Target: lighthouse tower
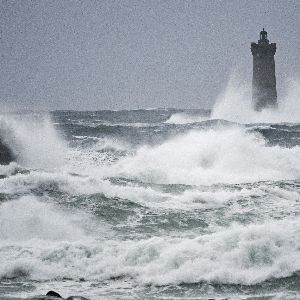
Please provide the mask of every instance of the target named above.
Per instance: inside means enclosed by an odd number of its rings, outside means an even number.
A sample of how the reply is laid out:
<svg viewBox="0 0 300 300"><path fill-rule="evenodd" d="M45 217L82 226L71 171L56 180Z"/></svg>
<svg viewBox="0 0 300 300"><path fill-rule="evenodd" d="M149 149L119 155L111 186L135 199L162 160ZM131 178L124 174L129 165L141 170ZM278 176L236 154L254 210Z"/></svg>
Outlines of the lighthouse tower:
<svg viewBox="0 0 300 300"><path fill-rule="evenodd" d="M275 62L274 57L276 50L276 43L269 43L267 36L267 32L263 29L260 33L260 38L257 43L251 43L251 50L253 57L253 67L252 90L252 97L255 110L259 111L266 107L277 107L276 75L275 77Z"/></svg>

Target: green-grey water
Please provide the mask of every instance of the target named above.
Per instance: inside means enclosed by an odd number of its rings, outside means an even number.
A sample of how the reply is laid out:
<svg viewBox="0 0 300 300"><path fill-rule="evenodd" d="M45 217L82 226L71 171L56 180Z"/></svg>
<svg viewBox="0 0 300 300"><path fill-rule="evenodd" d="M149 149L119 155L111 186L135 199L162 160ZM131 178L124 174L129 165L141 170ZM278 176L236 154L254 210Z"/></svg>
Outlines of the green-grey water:
<svg viewBox="0 0 300 300"><path fill-rule="evenodd" d="M54 289L65 297L73 294L95 299L300 299L300 180L300 123L254 123L242 124L211 118L209 111L195 110L153 109L149 110L82 112L59 111L48 114L38 113L7 114L1 116L1 137L16 153L18 162L0 167L0 299L30 299Z"/></svg>

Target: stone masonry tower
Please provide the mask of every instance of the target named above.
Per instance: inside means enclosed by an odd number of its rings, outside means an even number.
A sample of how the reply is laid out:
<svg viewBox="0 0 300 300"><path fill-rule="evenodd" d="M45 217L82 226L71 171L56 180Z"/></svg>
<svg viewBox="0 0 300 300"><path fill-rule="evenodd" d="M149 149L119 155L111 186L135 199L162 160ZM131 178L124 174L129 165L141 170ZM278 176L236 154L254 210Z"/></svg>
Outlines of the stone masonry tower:
<svg viewBox="0 0 300 300"><path fill-rule="evenodd" d="M267 33L264 29L260 33L260 38L257 43L251 43L251 50L253 57L253 67L252 90L252 97L255 110L259 111L266 107L277 107L277 96L276 85L275 66L275 62L274 57L276 50L276 43L272 43L270 44L267 38Z"/></svg>

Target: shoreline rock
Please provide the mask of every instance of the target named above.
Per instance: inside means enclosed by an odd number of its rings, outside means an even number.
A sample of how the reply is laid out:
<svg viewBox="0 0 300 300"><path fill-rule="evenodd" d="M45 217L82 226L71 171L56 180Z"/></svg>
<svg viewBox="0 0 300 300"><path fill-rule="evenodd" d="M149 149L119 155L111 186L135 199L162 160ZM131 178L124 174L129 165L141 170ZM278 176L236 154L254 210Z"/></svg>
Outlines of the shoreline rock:
<svg viewBox="0 0 300 300"><path fill-rule="evenodd" d="M65 300L90 300L86 298L81 296L71 296L67 298L63 298L61 295L54 291L50 291L44 296L40 296L32 298L30 299L35 300L56 300L60 299Z"/></svg>
<svg viewBox="0 0 300 300"><path fill-rule="evenodd" d="M7 165L15 160L14 154L13 154L12 150L1 141L1 138L0 140L0 164L5 165Z"/></svg>

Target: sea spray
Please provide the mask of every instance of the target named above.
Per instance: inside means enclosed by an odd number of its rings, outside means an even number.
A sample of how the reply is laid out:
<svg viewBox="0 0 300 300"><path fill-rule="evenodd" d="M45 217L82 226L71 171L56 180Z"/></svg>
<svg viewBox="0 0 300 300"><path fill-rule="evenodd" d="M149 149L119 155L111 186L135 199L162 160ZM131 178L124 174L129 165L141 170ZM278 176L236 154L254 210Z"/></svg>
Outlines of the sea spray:
<svg viewBox="0 0 300 300"><path fill-rule="evenodd" d="M144 146L137 150L136 155L121 160L115 167L120 176L127 176L131 178L140 178L145 182L163 183L192 184L237 183L265 180L296 179L300 174L300 148L296 147L291 149L278 146L269 147L261 135L249 132L247 132L244 128L235 127L231 128L224 128L204 130L195 130L183 135L172 138L161 144L153 147Z"/></svg>
<svg viewBox="0 0 300 300"><path fill-rule="evenodd" d="M9 240L24 241L33 239L54 240L66 240L68 241L77 240L84 237L84 230L77 226L75 226L74 218L66 217L66 214L54 207L54 205L39 201L37 198L30 196L25 196L20 199L3 203L0 207L0 238L2 241Z"/></svg>
<svg viewBox="0 0 300 300"><path fill-rule="evenodd" d="M250 297L269 297L282 294L282 300L299 296L299 208L300 203L299 174L299 124L255 124L243 125L221 120L210 120L185 124L165 123L176 110L147 112L148 119L157 122L141 126L130 126L133 119L145 122L143 112L121 112L53 112L49 121L55 137L50 144L45 142L45 150L62 143L63 161L53 159L54 164L36 164L25 159L1 168L0 191L0 270L2 297L26 298L52 290L63 291L63 295L81 294L92 299L116 297L116 290L119 298L172 298L179 297L228 298L239 299L246 294ZM40 140L39 131L34 126L29 139L19 145L29 145L27 149L34 149L30 142ZM91 127L94 123L107 118L110 125ZM22 157L34 157L35 151L30 150ZM14 141L14 125L7 136ZM22 126L24 117L19 115L16 122ZM47 160L49 150L39 152ZM64 132L65 142L59 135ZM190 111L180 111L188 116ZM27 118L35 119L34 115Z"/></svg>
<svg viewBox="0 0 300 300"><path fill-rule="evenodd" d="M204 113L200 115L201 114L182 113L175 113L171 115L171 117L164 123L169 124L185 124L199 122L205 121L209 119L209 116L205 114Z"/></svg>
<svg viewBox="0 0 300 300"><path fill-rule="evenodd" d="M147 239L120 241L112 239L99 242L87 239L71 243L69 242L55 241L50 245L42 240L22 242L22 248L16 244L7 251L2 247L0 274L2 278L15 276L28 277L35 280L46 279L51 280L66 277L77 280L82 277L86 280L106 280L123 276L128 277L141 284L167 285L172 284L206 282L222 284L257 284L269 279L291 276L300 269L300 263L298 246L300 233L299 222L294 219L288 219L284 221L274 221L256 225L243 226L235 225L223 230L192 238L184 237L156 237ZM5 243L6 248L10 243Z"/></svg>
<svg viewBox="0 0 300 300"><path fill-rule="evenodd" d="M285 96L278 100L278 108L264 108L261 112L255 111L253 106L250 86L239 81L236 76L232 76L230 79L225 91L217 99L212 111L211 118L214 119L222 119L242 123L263 123L300 122L300 117L299 113L300 109L300 80L298 79L289 80L287 83L287 89L285 92Z"/></svg>
<svg viewBox="0 0 300 300"><path fill-rule="evenodd" d="M213 120L216 119L226 120L243 124L256 123L285 123L300 122L299 109L300 111L300 79L296 78L287 80L285 85L286 87L281 98L278 99L278 108L266 108L259 112L254 109L252 97L252 89L250 85L241 80L238 73L233 73L230 78L226 87L215 100L210 116L204 113L178 112L173 113L166 122L172 124L186 124L206 121L209 119Z"/></svg>
<svg viewBox="0 0 300 300"><path fill-rule="evenodd" d="M59 166L63 163L66 150L66 146L59 134L55 129L48 114L21 115L13 114L0 115L1 136L16 155L18 163L24 166L34 168L51 168Z"/></svg>

